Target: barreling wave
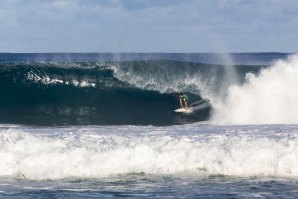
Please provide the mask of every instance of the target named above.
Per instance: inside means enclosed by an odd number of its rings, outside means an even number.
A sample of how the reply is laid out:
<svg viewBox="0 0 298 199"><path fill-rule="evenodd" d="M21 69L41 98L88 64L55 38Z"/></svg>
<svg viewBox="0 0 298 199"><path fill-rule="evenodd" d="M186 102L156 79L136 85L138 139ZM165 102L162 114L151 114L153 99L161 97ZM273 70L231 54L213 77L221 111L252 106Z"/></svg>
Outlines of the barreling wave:
<svg viewBox="0 0 298 199"><path fill-rule="evenodd" d="M14 123L44 125L96 124L103 125L131 124L138 125L166 125L190 123L209 119L211 107L206 106L204 109L189 115L179 114L173 112L179 105L176 92L187 92L191 102L204 101L211 101L222 92L223 94L231 84L231 75L237 77L232 81L244 82L246 72L258 73L260 66L236 66L212 65L188 62L159 60L149 61L125 61L62 63L39 63L35 62L23 63L1 63L0 68L0 90L2 94L0 98L0 123Z"/></svg>

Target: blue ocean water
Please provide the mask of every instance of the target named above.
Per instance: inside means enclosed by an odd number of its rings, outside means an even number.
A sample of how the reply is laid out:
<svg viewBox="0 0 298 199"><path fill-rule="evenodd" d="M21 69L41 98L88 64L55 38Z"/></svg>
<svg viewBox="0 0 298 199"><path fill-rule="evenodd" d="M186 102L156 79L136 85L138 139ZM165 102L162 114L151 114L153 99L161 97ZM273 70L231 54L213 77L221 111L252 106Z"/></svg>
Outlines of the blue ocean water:
<svg viewBox="0 0 298 199"><path fill-rule="evenodd" d="M0 54L0 107L0 198L202 198L298 198L298 127L297 106L298 95L295 91L298 79L298 58L296 54L266 53L221 54L159 54ZM190 114L178 113L172 111L179 107L177 92L184 92L189 95L190 102L195 108L198 104L203 106Z"/></svg>

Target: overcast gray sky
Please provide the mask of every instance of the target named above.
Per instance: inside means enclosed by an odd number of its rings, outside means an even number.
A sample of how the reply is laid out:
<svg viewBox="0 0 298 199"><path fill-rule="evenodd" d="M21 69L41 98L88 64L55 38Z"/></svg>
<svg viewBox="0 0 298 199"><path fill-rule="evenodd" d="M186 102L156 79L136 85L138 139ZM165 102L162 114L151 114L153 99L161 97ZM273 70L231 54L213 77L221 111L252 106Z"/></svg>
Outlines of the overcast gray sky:
<svg viewBox="0 0 298 199"><path fill-rule="evenodd" d="M0 0L0 52L187 52L297 52L298 44L298 0Z"/></svg>

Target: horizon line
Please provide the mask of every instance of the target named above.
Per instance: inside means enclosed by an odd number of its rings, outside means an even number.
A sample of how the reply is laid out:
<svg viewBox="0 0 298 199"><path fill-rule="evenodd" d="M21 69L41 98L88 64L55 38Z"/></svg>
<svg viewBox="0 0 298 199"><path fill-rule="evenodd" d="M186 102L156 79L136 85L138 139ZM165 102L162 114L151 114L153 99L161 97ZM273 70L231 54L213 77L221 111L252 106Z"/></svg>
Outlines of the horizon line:
<svg viewBox="0 0 298 199"><path fill-rule="evenodd" d="M258 51L234 52L52 52L48 51L50 52L0 52L0 54L246 54L251 53L251 54L256 53L260 54L263 53L269 53L288 54L293 54L298 52L287 52L269 51Z"/></svg>

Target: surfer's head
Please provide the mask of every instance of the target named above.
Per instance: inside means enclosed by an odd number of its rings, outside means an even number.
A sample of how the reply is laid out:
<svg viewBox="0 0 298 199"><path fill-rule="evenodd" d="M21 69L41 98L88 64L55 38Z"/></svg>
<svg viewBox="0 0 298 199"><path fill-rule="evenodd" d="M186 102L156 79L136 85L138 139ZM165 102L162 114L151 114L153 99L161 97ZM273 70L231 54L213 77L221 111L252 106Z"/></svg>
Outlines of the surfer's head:
<svg viewBox="0 0 298 199"><path fill-rule="evenodd" d="M183 93L179 93L179 96L180 98L183 97Z"/></svg>

